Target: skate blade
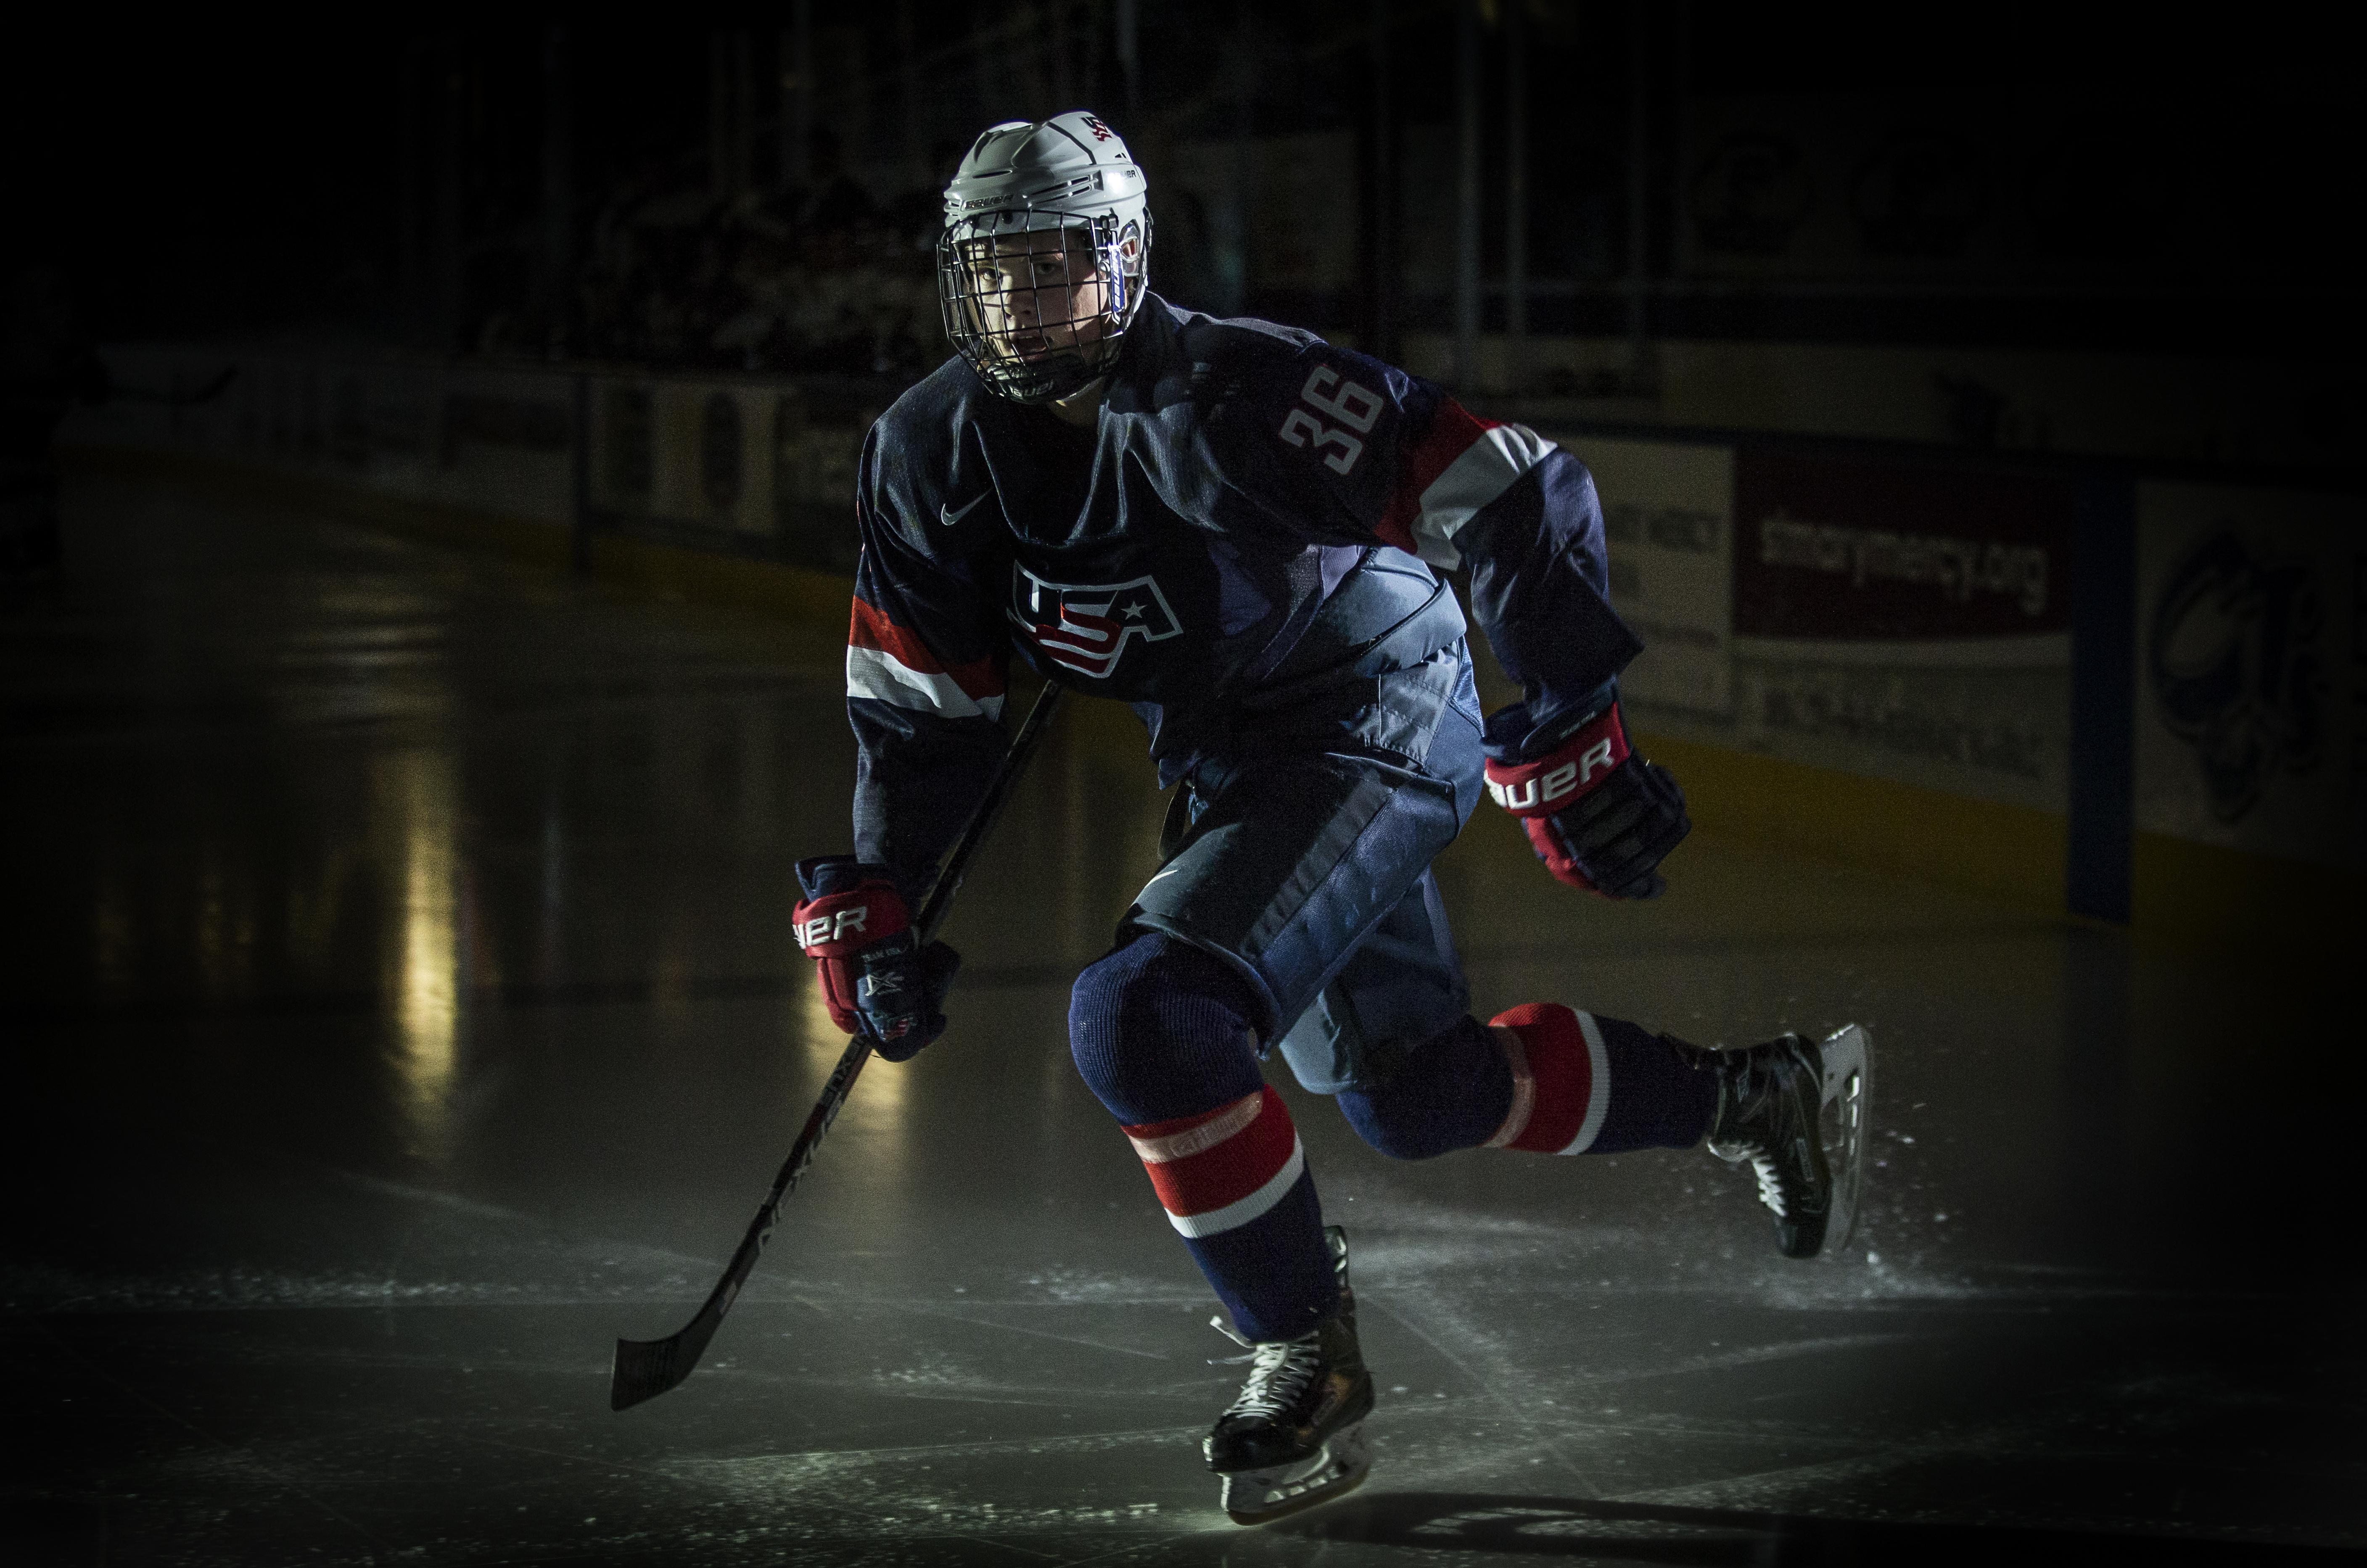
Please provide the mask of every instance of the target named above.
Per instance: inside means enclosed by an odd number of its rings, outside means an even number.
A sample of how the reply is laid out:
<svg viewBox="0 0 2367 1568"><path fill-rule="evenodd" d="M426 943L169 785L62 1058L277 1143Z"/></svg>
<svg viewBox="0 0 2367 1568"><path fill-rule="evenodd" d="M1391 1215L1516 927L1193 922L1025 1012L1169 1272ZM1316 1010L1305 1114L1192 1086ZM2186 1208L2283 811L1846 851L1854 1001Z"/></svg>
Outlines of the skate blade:
<svg viewBox="0 0 2367 1568"><path fill-rule="evenodd" d="M1295 1465L1223 1473L1220 1504L1236 1525L1257 1526L1332 1501L1359 1486L1370 1472L1371 1457L1359 1423L1333 1435L1319 1453Z"/></svg>
<svg viewBox="0 0 2367 1568"><path fill-rule="evenodd" d="M1872 1042L1864 1027L1852 1023L1835 1031L1819 1043L1823 1075L1818 1122L1819 1137L1831 1177L1831 1195L1823 1247L1829 1255L1848 1243L1857 1224L1871 1133L1870 1118Z"/></svg>

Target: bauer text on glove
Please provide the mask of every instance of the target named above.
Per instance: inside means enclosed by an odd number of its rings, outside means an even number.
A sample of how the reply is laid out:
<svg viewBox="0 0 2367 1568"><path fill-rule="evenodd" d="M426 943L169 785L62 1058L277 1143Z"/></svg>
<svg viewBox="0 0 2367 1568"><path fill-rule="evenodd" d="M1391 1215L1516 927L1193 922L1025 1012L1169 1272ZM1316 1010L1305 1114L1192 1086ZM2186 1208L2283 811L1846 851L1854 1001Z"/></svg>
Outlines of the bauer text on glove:
<svg viewBox="0 0 2367 1568"><path fill-rule="evenodd" d="M942 942L921 947L903 900L884 867L867 865L842 854L801 861L796 869L804 896L792 915L798 946L813 960L832 1021L850 1033L862 1032L889 1061L907 1061L945 1030L941 1001L960 963L957 953Z"/></svg>
<svg viewBox="0 0 2367 1568"><path fill-rule="evenodd" d="M1632 752L1615 699L1589 716L1535 758L1523 761L1488 761L1487 787L1493 800L1518 818L1538 855L1557 880L1615 898L1652 897L1666 886L1655 869L1691 830L1682 793L1668 772Z"/></svg>

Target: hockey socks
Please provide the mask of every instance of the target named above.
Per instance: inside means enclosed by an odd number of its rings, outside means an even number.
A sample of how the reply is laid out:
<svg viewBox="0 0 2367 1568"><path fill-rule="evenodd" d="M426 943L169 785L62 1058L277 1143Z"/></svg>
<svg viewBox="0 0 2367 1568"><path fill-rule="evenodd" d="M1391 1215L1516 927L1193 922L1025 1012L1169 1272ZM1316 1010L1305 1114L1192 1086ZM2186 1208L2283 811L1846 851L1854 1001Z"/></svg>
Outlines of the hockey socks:
<svg viewBox="0 0 2367 1568"><path fill-rule="evenodd" d="M1514 1008L1490 1021L1512 1079L1511 1106L1487 1145L1547 1154L1614 1153L1655 1146L1693 1147L1706 1134L1716 1108L1716 1077L1700 1069L1662 1039L1628 1021L1580 1012L1558 1004L1542 1003Z"/></svg>
<svg viewBox="0 0 2367 1568"><path fill-rule="evenodd" d="M1378 1085L1343 1090L1337 1099L1344 1114L1369 1145L1394 1158L1417 1159L1481 1145L1551 1154L1609 1153L1650 1146L1691 1147L1705 1134L1716 1106L1716 1080L1658 1037L1625 1021L1599 1018L1556 1004L1535 1004L1509 1010L1485 1027L1467 1016L1413 1052L1399 1071Z"/></svg>
<svg viewBox="0 0 2367 1568"><path fill-rule="evenodd" d="M1285 1105L1263 1081L1255 1055L1254 1004L1244 984L1220 961L1162 933L1142 933L1087 969L1078 979L1070 1009L1071 1053L1087 1085L1124 1125L1172 1222L1241 1333L1258 1341L1295 1338L1334 1313L1339 1296L1311 1176Z"/></svg>
<svg viewBox="0 0 2367 1568"><path fill-rule="evenodd" d="M1336 1309L1337 1291L1329 1254L1322 1245L1319 1208L1300 1142L1283 1100L1268 1086L1256 1093L1201 1115L1125 1128L1171 1221L1231 1315L1239 1333L1254 1342L1294 1338L1309 1331Z"/></svg>

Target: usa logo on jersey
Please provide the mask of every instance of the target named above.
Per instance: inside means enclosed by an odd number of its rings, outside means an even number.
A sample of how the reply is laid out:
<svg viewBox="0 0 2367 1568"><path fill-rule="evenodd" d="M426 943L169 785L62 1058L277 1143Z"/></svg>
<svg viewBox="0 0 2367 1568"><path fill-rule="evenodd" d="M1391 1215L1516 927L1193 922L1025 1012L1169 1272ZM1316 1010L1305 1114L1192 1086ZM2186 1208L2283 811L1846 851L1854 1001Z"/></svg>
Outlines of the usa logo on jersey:
<svg viewBox="0 0 2367 1568"><path fill-rule="evenodd" d="M1132 637L1153 642L1178 635L1182 628L1153 577L1146 576L1117 584L1060 584L1042 580L1014 562L1011 617L1054 662L1095 679L1109 676Z"/></svg>

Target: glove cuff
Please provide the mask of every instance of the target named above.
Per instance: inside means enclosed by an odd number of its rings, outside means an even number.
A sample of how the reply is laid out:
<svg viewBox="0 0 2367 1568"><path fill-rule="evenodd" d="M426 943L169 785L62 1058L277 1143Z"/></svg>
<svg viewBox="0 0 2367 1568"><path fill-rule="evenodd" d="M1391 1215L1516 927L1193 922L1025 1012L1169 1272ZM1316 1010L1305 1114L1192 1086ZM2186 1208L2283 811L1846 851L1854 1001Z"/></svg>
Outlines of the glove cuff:
<svg viewBox="0 0 2367 1568"><path fill-rule="evenodd" d="M810 900L829 895L851 891L869 881L894 881L889 868L884 865L863 862L854 855L839 854L807 858L797 863L795 872L805 898Z"/></svg>
<svg viewBox="0 0 2367 1568"><path fill-rule="evenodd" d="M1614 701L1584 722L1552 751L1534 761L1516 762L1488 761L1485 769L1488 792L1499 806L1518 818L1546 817L1565 808L1595 788L1631 754L1617 703Z"/></svg>
<svg viewBox="0 0 2367 1568"><path fill-rule="evenodd" d="M1487 756L1511 764L1536 759L1559 747L1569 737L1619 700L1619 680L1614 676L1590 691L1563 699L1548 696L1515 701L1488 716L1483 726L1482 747Z"/></svg>

